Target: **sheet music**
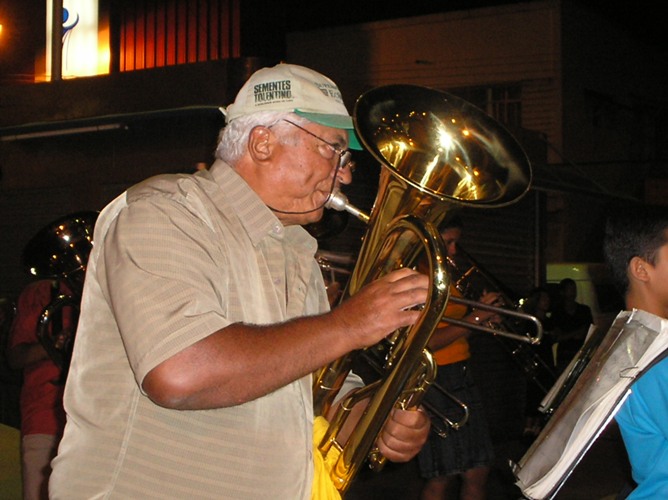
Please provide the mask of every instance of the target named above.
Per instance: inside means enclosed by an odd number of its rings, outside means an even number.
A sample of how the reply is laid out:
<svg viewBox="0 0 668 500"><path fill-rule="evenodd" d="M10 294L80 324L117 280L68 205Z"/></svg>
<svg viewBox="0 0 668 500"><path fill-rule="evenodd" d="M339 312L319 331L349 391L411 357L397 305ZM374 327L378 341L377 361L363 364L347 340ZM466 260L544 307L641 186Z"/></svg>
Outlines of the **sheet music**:
<svg viewBox="0 0 668 500"><path fill-rule="evenodd" d="M668 321L644 311L621 311L580 376L533 444L517 464L512 464L518 486L526 497L533 500L551 499L557 492L598 436L613 417L630 392L630 387L637 377L668 349Z"/></svg>

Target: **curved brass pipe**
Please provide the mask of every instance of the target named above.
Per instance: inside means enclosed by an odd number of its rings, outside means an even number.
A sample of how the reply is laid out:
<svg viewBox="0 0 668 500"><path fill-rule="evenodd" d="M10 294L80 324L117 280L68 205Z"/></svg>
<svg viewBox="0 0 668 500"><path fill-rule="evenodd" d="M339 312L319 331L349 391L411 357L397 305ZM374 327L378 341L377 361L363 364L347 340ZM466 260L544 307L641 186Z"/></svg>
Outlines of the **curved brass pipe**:
<svg viewBox="0 0 668 500"><path fill-rule="evenodd" d="M387 232L387 244L383 250L391 253L393 248L401 243L407 233L418 235L432 263L431 274L436 277L431 283L428 298L419 321L411 327L395 332L392 340L395 344L384 362L384 378L350 394L341 402L319 447L321 453L326 456L332 446L339 449L340 455L330 475L340 491L345 491L362 464L367 459L372 468L381 469L385 460L374 448L375 441L392 409L398 407L405 409L418 406L436 374L436 367L429 354L425 355L426 346L446 307L449 294L449 280L444 262L445 248L434 227L412 216L405 216L398 219ZM329 372L325 371L316 378L315 387L328 396L336 395L352 364L352 357L344 357L336 365L339 375L331 386L326 381ZM352 407L363 400L368 400L363 414L345 443L340 443L337 436L346 422ZM323 415L328 412L331 401L322 397L317 403ZM387 271L381 267L367 277L368 282L375 279Z"/></svg>

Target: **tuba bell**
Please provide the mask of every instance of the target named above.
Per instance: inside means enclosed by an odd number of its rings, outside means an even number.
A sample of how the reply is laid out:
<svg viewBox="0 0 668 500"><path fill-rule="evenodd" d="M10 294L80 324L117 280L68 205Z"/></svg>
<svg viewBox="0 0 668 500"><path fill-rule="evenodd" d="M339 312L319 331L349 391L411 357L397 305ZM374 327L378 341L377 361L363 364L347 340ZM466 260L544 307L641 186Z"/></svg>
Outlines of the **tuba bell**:
<svg viewBox="0 0 668 500"><path fill-rule="evenodd" d="M80 305L87 261L93 244L93 229L99 212L84 211L66 215L55 220L39 230L25 246L22 256L23 267L30 274L38 278L53 280L63 284L66 291L57 286L58 293L54 294L53 300L44 308L39 318L37 328L37 337L54 363L61 369L61 384L65 379L69 366ZM56 320L66 308L71 308L73 315L72 328L65 332Z"/></svg>
<svg viewBox="0 0 668 500"><path fill-rule="evenodd" d="M333 447L341 452L329 474L338 490L344 494L364 461L372 468L379 469L384 461L373 445L392 409L416 407L436 375L436 366L426 346L442 317L449 298L450 281L446 265L447 253L436 227L454 210L464 207L494 208L508 205L517 201L529 190L531 169L526 155L514 138L493 119L469 103L449 94L425 87L410 85L390 85L376 88L365 93L357 100L353 114L356 132L364 146L381 165L379 188L372 210L368 215L351 205L342 193L334 193L327 207L346 211L368 224L361 249L341 300L351 297L366 284L397 268L412 266L423 251L429 260L431 282L427 301L416 324L392 333L378 345L349 354L322 368L314 375L314 403L316 415L327 415L353 363L369 354L376 359L382 351L382 378L355 391L340 404L319 446L320 451L325 457ZM368 401L365 411L345 444L339 441L338 435L349 413L348 409L361 400Z"/></svg>

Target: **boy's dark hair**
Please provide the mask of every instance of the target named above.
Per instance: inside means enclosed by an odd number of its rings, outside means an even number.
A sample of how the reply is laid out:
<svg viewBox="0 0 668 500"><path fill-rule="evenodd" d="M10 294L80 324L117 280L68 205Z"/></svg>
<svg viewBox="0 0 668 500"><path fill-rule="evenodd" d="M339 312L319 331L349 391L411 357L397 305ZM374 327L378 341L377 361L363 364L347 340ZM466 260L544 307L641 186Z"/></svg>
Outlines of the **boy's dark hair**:
<svg viewBox="0 0 668 500"><path fill-rule="evenodd" d="M638 256L654 266L659 248L668 242L668 208L642 205L633 205L619 208L609 215L606 223L603 247L604 257L614 283L621 294L625 296L628 290L629 284L627 273L628 266L632 258Z"/></svg>

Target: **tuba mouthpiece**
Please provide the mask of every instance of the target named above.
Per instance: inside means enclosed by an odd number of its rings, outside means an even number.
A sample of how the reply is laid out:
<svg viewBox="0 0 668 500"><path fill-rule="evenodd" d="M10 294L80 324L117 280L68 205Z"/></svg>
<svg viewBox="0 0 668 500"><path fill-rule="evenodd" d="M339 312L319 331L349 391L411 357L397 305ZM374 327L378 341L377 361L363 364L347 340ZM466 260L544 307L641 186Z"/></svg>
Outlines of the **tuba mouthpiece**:
<svg viewBox="0 0 668 500"><path fill-rule="evenodd" d="M368 215L349 203L348 198L340 190L336 190L331 193L329 198L324 207L327 208L339 211L346 211L365 223L369 221L369 215Z"/></svg>

